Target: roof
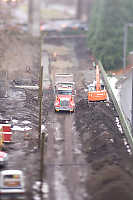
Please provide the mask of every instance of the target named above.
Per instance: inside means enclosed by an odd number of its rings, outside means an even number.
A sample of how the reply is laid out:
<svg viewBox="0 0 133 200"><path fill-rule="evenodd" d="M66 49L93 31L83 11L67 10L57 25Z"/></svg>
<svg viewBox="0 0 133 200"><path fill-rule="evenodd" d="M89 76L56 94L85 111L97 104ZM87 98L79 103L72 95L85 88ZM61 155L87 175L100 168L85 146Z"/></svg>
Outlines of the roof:
<svg viewBox="0 0 133 200"><path fill-rule="evenodd" d="M18 174L20 175L23 174L23 171L19 170L2 170L0 173L1 174L5 175Z"/></svg>
<svg viewBox="0 0 133 200"><path fill-rule="evenodd" d="M71 87L67 88L69 87L58 87L57 90L67 90L65 91L69 90L67 91L72 91L72 88Z"/></svg>

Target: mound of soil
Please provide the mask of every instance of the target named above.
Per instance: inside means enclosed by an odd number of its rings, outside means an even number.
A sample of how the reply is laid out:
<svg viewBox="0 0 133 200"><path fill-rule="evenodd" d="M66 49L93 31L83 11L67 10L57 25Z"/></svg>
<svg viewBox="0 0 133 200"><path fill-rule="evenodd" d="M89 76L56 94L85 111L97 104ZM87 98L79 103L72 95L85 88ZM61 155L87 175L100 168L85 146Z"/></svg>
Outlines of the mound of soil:
<svg viewBox="0 0 133 200"><path fill-rule="evenodd" d="M129 174L128 174L124 171L118 166L115 165L111 166L108 165L99 171L94 175L93 175L89 178L89 182L88 186L87 186L89 190L93 195L93 199L98 200L107 200L105 199L112 200L119 200L117 199L124 200L131 200L133 197L132 191L133 189L132 179Z"/></svg>
<svg viewBox="0 0 133 200"><path fill-rule="evenodd" d="M129 200L133 198L132 190L133 188L132 178L133 174L131 173L131 169L133 165L132 159L132 155L129 155L123 141L125 138L123 131L118 128L118 116L116 111L112 103L108 103L100 102L89 103L85 100L80 100L77 104L75 115L76 124L76 128L80 135L83 146L83 150L86 154L86 158L92 169L92 174L89 178L88 184L87 186L89 191L92 195L94 200L102 200L106 199L111 200L119 200L117 199Z"/></svg>

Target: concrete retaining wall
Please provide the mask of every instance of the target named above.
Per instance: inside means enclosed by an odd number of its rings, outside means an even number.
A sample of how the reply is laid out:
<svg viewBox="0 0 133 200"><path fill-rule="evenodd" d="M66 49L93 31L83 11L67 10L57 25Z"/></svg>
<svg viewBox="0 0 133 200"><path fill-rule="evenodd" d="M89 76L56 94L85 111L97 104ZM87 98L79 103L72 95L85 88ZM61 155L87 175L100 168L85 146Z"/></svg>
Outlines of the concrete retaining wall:
<svg viewBox="0 0 133 200"><path fill-rule="evenodd" d="M111 97L115 107L119 116L120 121L121 123L121 125L123 129L128 142L131 148L131 149L133 153L133 138L130 125L128 123L122 110L121 107L118 102L112 90L108 80L107 79L107 75L101 63L102 62L99 62L99 66L102 74L103 76L104 81L106 85L106 88L110 96Z"/></svg>

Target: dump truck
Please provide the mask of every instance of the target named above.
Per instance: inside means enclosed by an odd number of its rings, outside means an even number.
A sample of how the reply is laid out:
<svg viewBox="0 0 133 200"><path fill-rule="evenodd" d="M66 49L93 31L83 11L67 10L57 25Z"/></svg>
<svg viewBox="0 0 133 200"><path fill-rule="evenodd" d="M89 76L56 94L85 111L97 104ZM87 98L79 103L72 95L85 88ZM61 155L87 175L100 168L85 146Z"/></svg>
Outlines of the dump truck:
<svg viewBox="0 0 133 200"><path fill-rule="evenodd" d="M54 110L57 111L65 111L74 112L75 108L74 96L76 92L75 89L75 85L73 77L73 74L55 74L55 95Z"/></svg>
<svg viewBox="0 0 133 200"><path fill-rule="evenodd" d="M107 92L106 90L103 82L100 78L100 72L99 67L100 66L96 65L96 80L93 81L93 83L88 85L88 102L92 102L103 101L107 100L108 97Z"/></svg>

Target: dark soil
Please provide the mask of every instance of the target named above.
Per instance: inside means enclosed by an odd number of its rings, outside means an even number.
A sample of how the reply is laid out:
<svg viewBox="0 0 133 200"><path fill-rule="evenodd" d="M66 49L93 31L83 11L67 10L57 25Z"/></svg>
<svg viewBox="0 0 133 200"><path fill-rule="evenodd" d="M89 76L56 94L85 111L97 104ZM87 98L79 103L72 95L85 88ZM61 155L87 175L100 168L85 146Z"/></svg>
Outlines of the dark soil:
<svg viewBox="0 0 133 200"><path fill-rule="evenodd" d="M118 128L116 121L117 114L115 109L112 103L97 102L93 103L89 103L85 100L80 100L77 104L75 115L76 121L76 128L80 135L82 142L83 146L83 150L86 154L87 161L91 164L92 172L91 176L88 179L88 183L87 187L89 191L92 195L93 199L98 200L102 200L106 199L111 200L128 200L133 199L133 185L132 181L133 175L132 170L133 163L132 156L127 153L126 147L123 142L124 135Z"/></svg>

